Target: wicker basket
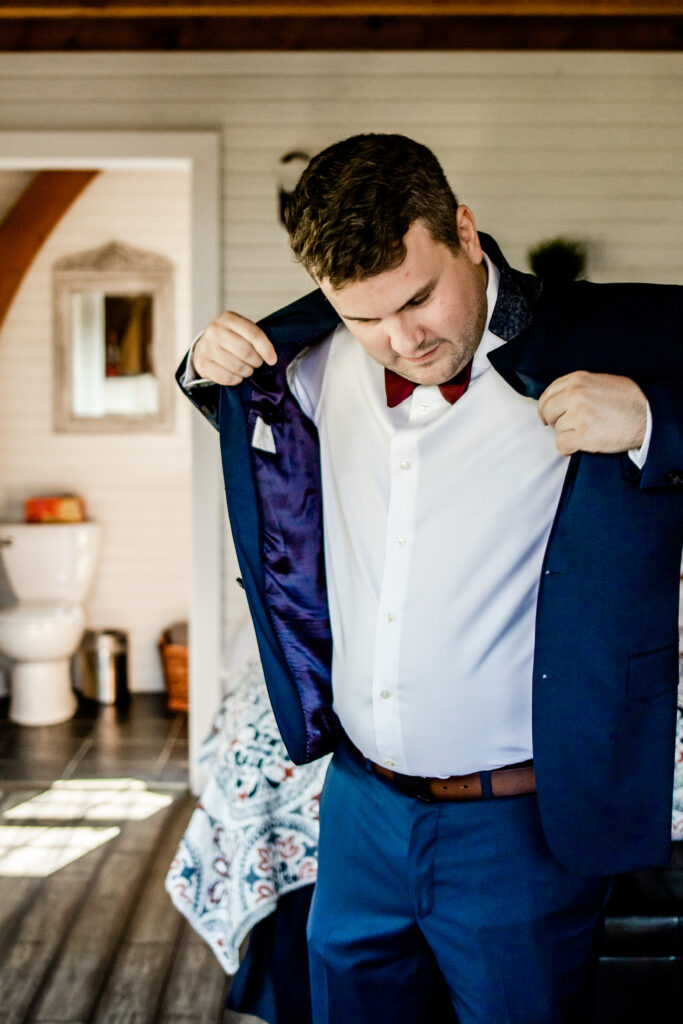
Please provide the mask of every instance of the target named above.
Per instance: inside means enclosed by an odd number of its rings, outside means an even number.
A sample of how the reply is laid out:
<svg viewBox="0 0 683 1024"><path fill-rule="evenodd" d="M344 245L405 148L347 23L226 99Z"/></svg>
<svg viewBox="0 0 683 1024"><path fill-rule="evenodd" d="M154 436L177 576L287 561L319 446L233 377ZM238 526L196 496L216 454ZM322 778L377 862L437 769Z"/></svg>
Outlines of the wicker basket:
<svg viewBox="0 0 683 1024"><path fill-rule="evenodd" d="M187 643L174 642L182 632L182 626L187 632L187 625L179 623L170 627L161 634L158 644L167 694L167 707L173 711L188 711L188 647Z"/></svg>

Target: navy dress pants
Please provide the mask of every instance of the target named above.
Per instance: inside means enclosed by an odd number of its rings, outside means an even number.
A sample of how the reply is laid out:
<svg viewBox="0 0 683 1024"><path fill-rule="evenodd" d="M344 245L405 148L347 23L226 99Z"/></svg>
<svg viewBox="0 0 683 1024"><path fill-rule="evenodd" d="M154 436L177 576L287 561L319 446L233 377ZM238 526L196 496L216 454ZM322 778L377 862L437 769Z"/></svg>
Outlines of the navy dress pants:
<svg viewBox="0 0 683 1024"><path fill-rule="evenodd" d="M553 858L542 832L535 795L466 802L425 803L399 792L391 782L378 777L343 744L333 757L322 794L319 872L307 929L314 1024L543 1024L585 1024L592 1019L593 981L610 879L575 876Z"/></svg>

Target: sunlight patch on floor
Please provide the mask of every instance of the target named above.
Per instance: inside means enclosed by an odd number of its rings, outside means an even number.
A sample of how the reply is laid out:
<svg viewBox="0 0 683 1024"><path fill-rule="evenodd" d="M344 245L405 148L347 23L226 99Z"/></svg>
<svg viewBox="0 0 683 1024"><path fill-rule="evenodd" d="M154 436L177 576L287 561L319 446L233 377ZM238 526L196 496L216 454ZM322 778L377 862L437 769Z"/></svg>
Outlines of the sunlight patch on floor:
<svg viewBox="0 0 683 1024"><path fill-rule="evenodd" d="M157 813L172 802L172 795L148 790L146 783L136 779L120 779L57 780L44 792L5 811L1 818L18 824L0 824L0 876L46 877L119 835L121 829L113 825L104 826L84 825L83 821L141 821ZM34 823L41 821L51 822L43 825Z"/></svg>
<svg viewBox="0 0 683 1024"><path fill-rule="evenodd" d="M70 826L0 826L0 876L46 877L109 841L120 833L119 827L101 828L82 826L71 827Z"/></svg>
<svg viewBox="0 0 683 1024"><path fill-rule="evenodd" d="M169 795L149 791L143 781L130 779L106 779L60 780L53 783L51 788L2 814L5 819L62 820L84 819L89 820L144 820L170 804L173 798Z"/></svg>

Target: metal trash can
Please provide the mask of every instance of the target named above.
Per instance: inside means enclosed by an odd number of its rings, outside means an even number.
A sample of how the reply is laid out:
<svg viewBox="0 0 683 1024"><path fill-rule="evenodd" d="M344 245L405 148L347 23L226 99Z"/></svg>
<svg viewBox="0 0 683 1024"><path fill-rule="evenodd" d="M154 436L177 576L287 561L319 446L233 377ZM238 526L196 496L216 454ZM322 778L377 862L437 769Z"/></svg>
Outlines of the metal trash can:
<svg viewBox="0 0 683 1024"><path fill-rule="evenodd" d="M124 704L129 699L127 662L128 646L128 637L125 631L111 629L107 630L87 630L84 635L81 650L81 666L80 679L82 696L103 704Z"/></svg>

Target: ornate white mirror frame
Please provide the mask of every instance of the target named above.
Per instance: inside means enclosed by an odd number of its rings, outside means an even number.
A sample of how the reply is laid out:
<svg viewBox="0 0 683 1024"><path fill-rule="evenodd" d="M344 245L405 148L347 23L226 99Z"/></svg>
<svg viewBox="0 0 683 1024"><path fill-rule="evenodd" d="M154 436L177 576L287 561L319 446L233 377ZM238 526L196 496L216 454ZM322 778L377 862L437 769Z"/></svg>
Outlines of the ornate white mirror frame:
<svg viewBox="0 0 683 1024"><path fill-rule="evenodd" d="M173 266L165 257L114 241L99 248L64 257L55 264L53 270L55 329L54 418L55 430L59 432L126 432L171 430L173 423L173 373L174 351ZM111 299L128 299L132 303L147 297L151 308L150 335L145 346L145 366L119 377L106 356L105 305Z"/></svg>

